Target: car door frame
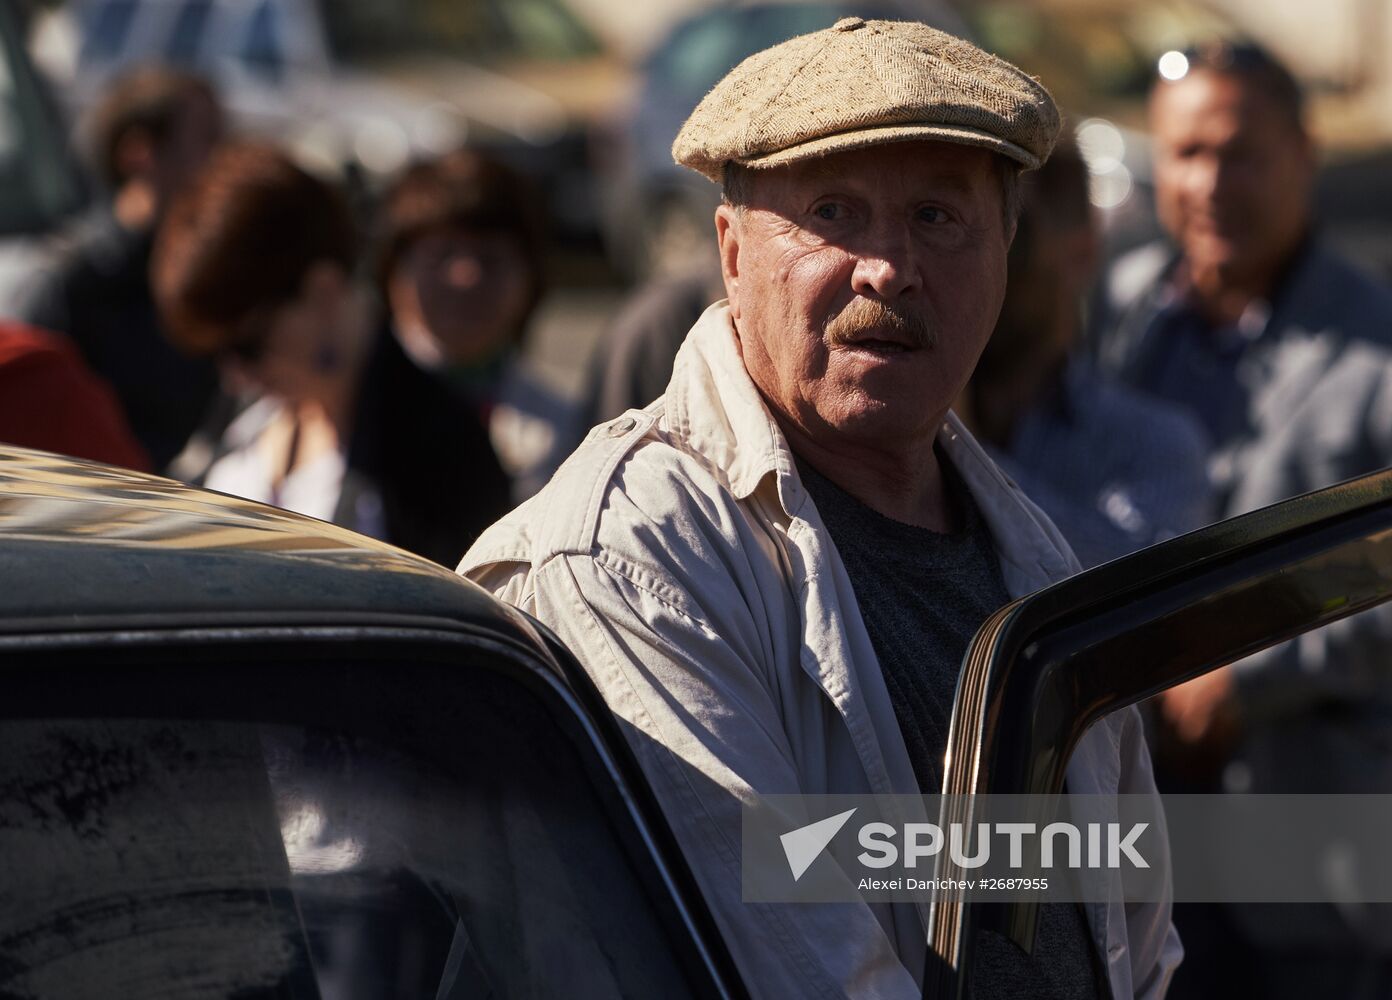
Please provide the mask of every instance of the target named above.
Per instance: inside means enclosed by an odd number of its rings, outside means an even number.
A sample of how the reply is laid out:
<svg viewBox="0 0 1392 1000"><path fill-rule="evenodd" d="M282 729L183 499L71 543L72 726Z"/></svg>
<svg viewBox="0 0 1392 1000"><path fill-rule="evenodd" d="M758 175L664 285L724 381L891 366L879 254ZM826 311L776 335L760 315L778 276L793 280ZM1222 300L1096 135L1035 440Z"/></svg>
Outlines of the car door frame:
<svg viewBox="0 0 1392 1000"><path fill-rule="evenodd" d="M1098 567L1003 607L983 624L965 655L952 715L940 824L960 821L973 796L983 794L1058 795L1071 753L1088 728L1102 717L1248 655L1392 599L1392 470L1384 470L1204 528ZM1029 953L1033 947L1039 901L1017 901L986 907L961 896L944 895L932 903L923 997L967 997L974 937L982 928L1000 931Z"/></svg>

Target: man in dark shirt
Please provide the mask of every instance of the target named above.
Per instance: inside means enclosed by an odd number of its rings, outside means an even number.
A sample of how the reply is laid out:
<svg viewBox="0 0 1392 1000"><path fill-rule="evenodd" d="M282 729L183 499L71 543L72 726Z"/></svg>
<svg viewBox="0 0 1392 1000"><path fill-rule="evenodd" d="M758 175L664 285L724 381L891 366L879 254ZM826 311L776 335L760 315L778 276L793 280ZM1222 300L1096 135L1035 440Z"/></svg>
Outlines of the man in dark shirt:
<svg viewBox="0 0 1392 1000"><path fill-rule="evenodd" d="M54 260L19 308L21 316L31 324L68 335L93 370L112 384L133 431L157 469L162 469L178 453L203 416L218 386L212 362L186 357L165 339L151 298L148 275L153 231L166 205L199 168L222 134L222 114L213 91L201 79L161 69L144 69L118 81L93 117L93 157L112 198L59 236L53 249Z"/></svg>
<svg viewBox="0 0 1392 1000"><path fill-rule="evenodd" d="M1094 277L1102 237L1089 199L1087 166L1073 141L1064 139L1044 166L1022 179L1022 212L1009 254L1007 291L999 320L965 393L954 403L954 411L991 452L994 459L1054 521L1084 566L1096 565L1212 521L1211 491L1206 470L1208 442L1197 420L1181 406L1133 388L1114 375L1102 372L1080 352L1084 301Z"/></svg>

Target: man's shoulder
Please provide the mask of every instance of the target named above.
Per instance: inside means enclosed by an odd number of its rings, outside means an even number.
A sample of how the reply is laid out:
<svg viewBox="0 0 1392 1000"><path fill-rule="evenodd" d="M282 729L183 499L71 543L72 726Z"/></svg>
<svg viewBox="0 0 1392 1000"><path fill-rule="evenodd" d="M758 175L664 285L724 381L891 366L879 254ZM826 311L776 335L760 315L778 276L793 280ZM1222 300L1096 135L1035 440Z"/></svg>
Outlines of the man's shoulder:
<svg viewBox="0 0 1392 1000"><path fill-rule="evenodd" d="M737 501L717 469L666 426L663 399L642 410L633 410L593 428L541 491L485 532L466 555L460 566L461 573L489 563L514 562L537 566L558 555L636 554L648 548L697 547L705 537L727 534Z"/></svg>

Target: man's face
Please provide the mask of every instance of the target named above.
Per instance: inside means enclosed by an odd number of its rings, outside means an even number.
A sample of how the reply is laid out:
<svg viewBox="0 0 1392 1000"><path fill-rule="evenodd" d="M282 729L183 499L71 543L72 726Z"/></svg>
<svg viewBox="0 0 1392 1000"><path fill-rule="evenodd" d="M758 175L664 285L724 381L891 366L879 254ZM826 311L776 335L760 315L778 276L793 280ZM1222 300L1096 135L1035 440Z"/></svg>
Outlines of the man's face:
<svg viewBox="0 0 1392 1000"><path fill-rule="evenodd" d="M1259 286L1273 278L1308 227L1310 192L1316 164L1308 137L1274 101L1245 79L1200 69L1177 82L1161 84L1151 99L1151 123L1155 141L1155 172L1157 207L1161 222L1180 245L1193 278L1201 288Z"/></svg>
<svg viewBox="0 0 1392 1000"><path fill-rule="evenodd" d="M1004 291L1009 237L1003 227L1000 176L990 152L946 142L891 143L754 173L750 203L742 212L725 205L716 212L723 271L745 365L759 390L784 423L824 446L855 443L881 448L896 448L930 439L969 376L998 316Z"/></svg>

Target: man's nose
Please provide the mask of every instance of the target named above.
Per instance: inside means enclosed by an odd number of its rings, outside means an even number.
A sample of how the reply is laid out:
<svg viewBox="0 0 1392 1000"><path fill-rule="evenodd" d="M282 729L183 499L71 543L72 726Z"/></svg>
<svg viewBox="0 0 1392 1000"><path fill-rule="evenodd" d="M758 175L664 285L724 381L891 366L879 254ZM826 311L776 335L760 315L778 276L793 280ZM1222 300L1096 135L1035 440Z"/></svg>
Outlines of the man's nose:
<svg viewBox="0 0 1392 1000"><path fill-rule="evenodd" d="M890 300L919 290L920 280L915 251L910 234L904 228L884 226L869 234L856 249L856 262L852 277L853 290L860 295Z"/></svg>

